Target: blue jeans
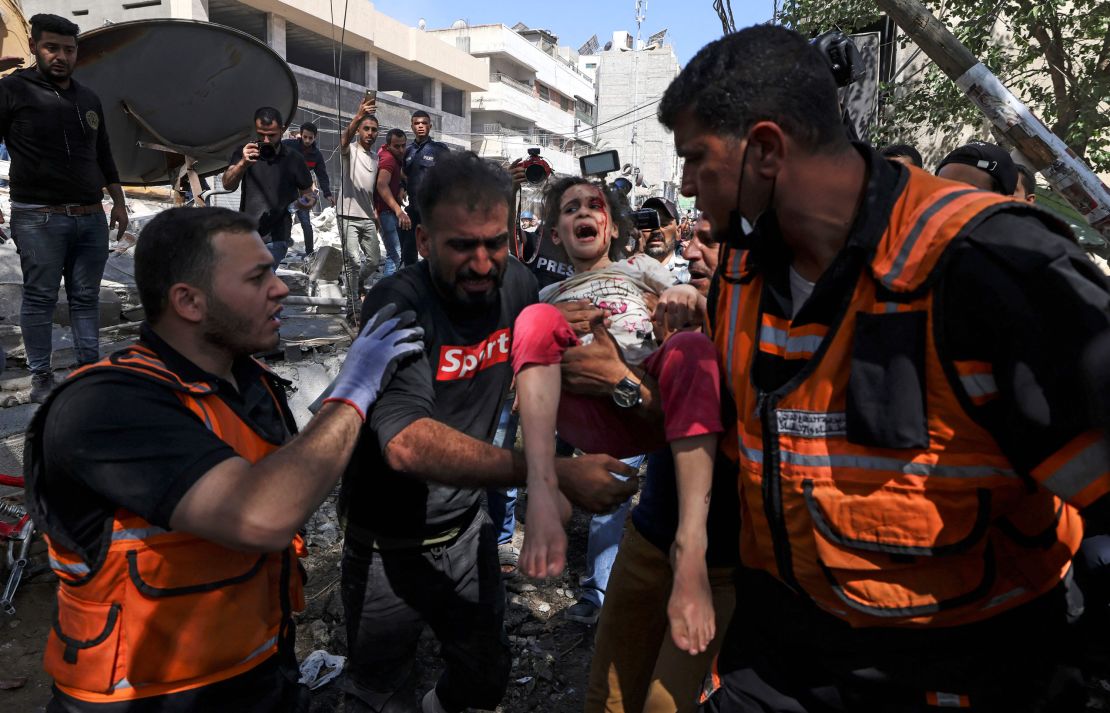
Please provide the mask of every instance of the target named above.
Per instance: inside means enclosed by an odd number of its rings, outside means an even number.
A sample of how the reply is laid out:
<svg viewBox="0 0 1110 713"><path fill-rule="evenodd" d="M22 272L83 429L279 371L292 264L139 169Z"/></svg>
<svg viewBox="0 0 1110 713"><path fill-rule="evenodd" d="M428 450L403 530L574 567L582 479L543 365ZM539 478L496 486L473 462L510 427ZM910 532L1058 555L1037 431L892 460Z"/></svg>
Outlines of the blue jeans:
<svg viewBox="0 0 1110 713"><path fill-rule="evenodd" d="M314 251L313 242L313 230L311 222L311 214L309 210L305 209L298 209L294 212L302 230L305 249L306 254L310 254Z"/></svg>
<svg viewBox="0 0 1110 713"><path fill-rule="evenodd" d="M266 246L274 258L273 269L275 273L281 262L287 254L290 247L290 243L283 240L281 241L273 241L266 244Z"/></svg>
<svg viewBox="0 0 1110 713"><path fill-rule="evenodd" d="M381 211L379 215L382 239L385 247L385 254L383 258L383 273L386 277L396 272L402 265L400 241L397 216L392 211Z"/></svg>
<svg viewBox="0 0 1110 713"><path fill-rule="evenodd" d="M623 535L624 524L630 509L631 499L622 504L615 512L603 515L594 515L590 520L586 560L586 572L580 583L582 590L579 598L591 602L599 607L603 605L610 574L617 555L618 546ZM646 455L640 455L621 460L633 468L638 470Z"/></svg>
<svg viewBox="0 0 1110 713"><path fill-rule="evenodd" d="M51 367L53 317L58 298L58 289L64 278L77 365L95 362L99 357L99 298L100 284L108 254L108 218L101 212L77 217L15 208L11 215L11 234L19 253L24 283L20 322L29 367L32 373L50 373Z"/></svg>
<svg viewBox="0 0 1110 713"><path fill-rule="evenodd" d="M498 531L498 545L511 542L516 523L515 511L518 492L517 488L502 489L488 488L487 493L487 508L494 526ZM493 445L511 450L514 448L519 420L519 414L512 412L513 397L511 393L503 406L495 435L492 441Z"/></svg>

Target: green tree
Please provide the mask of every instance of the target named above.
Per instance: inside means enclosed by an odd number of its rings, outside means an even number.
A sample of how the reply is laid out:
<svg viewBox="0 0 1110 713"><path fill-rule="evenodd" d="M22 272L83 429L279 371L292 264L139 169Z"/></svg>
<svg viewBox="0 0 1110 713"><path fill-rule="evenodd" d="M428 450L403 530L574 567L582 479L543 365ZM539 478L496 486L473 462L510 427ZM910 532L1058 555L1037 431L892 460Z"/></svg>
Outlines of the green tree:
<svg viewBox="0 0 1110 713"><path fill-rule="evenodd" d="M1097 171L1110 171L1110 2L1104 0L927 0L924 4L948 27L956 37L1080 157ZM930 62L922 71L912 73L906 69L906 52L899 52L892 81L881 86L881 118L871 137L876 144L929 127L955 135L961 126L982 124L983 118L975 107L940 69ZM778 0L775 4L777 21L808 35L835 27L847 30L868 26L880 18L880 10L872 0ZM899 33L901 47L909 45L908 37Z"/></svg>

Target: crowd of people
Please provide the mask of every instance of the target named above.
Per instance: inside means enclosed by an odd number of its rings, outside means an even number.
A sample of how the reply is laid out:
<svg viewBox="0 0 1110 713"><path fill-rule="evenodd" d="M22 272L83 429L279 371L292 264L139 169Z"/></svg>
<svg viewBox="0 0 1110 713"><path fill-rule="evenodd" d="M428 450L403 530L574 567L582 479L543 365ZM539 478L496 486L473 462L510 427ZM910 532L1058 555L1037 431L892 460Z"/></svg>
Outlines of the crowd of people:
<svg viewBox="0 0 1110 713"><path fill-rule="evenodd" d="M254 115L255 140L233 151L223 185L243 187L241 209L167 209L144 227L135 250L136 277L146 317L138 344L103 358L89 342L65 382L42 386L25 448L29 507L48 542L59 604L44 658L55 685L49 712L307 711L307 693L297 682L292 614L304 606L300 526L338 484L344 538L340 586L347 640L344 711L448 713L499 706L514 658L504 627L506 578L556 576L567 566L566 522L575 506L592 513L583 592L566 617L597 626L584 707L588 712L1077 711L1085 707L1085 647L1106 600L1090 548L1110 524L1110 458L1087 354L1110 329L1110 288L1063 223L1033 205L1035 182L1000 147L976 142L952 151L930 175L912 146L871 147L847 138L829 65L805 38L784 28L758 25L704 46L666 90L658 110L684 162L681 190L701 211L692 221L662 196L646 201L659 226L637 231L625 195L587 176L549 179L541 215L513 215L524 172L434 142L427 113L412 115L413 140L391 128L379 149L375 99L368 93L341 137L342 173L334 195L309 124L284 143L285 117L265 106ZM112 222L128 222L96 98L71 78L78 28L60 17L32 17L34 66L0 81L0 133L12 152L12 225L28 288L21 320L33 374L49 374L50 351L34 346L59 279L87 284L108 238L100 190L116 199ZM361 296L360 330L338 374L298 432L281 379L253 355L277 347L286 287L273 271L287 251L293 215L314 205L311 171L340 218L342 238L362 268L346 285ZM426 624L438 640L444 669L433 689L421 693L413 680L417 645ZM512 547L516 491L527 487L523 548ZM70 307L77 338L96 325L73 290ZM387 276L364 291L380 261ZM513 448L518 410L524 450ZM41 146L46 132L69 139ZM48 109L60 99L77 113Z"/></svg>

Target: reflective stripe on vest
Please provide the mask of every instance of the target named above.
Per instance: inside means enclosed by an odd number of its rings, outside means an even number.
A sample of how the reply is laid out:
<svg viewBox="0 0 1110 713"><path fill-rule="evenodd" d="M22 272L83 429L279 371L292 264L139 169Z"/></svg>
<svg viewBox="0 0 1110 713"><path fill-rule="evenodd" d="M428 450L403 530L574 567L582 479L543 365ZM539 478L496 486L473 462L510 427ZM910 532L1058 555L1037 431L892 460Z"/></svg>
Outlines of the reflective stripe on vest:
<svg viewBox="0 0 1110 713"><path fill-rule="evenodd" d="M1110 491L1110 461L1105 440L1100 432L1090 431L1075 438L1034 470L1032 474L1043 486L1069 502L1075 503L1082 507L1088 506Z"/></svg>
<svg viewBox="0 0 1110 713"><path fill-rule="evenodd" d="M195 536L158 527L135 514L121 510L114 515L106 554L94 568L47 537L52 568L59 576L57 619L48 639L44 665L61 691L89 703L110 703L176 693L216 683L248 671L276 653L283 620L280 588L288 586L294 609L303 606L300 577L283 575L282 554L241 553ZM116 369L165 384L202 423L246 460L254 464L279 447L254 432L207 384L186 382L168 370L152 351L139 345L76 371L71 380L100 369Z"/></svg>
<svg viewBox="0 0 1110 713"><path fill-rule="evenodd" d="M981 620L1031 600L1059 584L1083 535L1079 512L1056 496L1081 504L1110 489L1110 476L1100 469L1107 462L1093 437L1078 439L1030 474L1018 474L991 435L966 412L964 402L983 403L999 393L988 363L965 362L945 367L934 343L934 302L927 282L947 248L965 226L1004 206L1008 199L913 171L892 209L888 225L834 332L819 325L798 325L762 311L763 275L747 269L746 254L725 252L716 300L715 341L738 412L734 443L739 452L741 555L746 565L765 570L853 626L948 626ZM856 334L875 341L890 362L854 362L880 369L907 362L900 379L919 379L920 398L889 401L859 388L874 371L853 372ZM807 360L800 374L778 392L762 393L753 384L752 368L759 350L778 358ZM913 329L915 353L902 354L903 343L885 341L884 321L900 330ZM1028 475L1047 486L1031 492ZM872 327L866 332L856 332L864 316Z"/></svg>

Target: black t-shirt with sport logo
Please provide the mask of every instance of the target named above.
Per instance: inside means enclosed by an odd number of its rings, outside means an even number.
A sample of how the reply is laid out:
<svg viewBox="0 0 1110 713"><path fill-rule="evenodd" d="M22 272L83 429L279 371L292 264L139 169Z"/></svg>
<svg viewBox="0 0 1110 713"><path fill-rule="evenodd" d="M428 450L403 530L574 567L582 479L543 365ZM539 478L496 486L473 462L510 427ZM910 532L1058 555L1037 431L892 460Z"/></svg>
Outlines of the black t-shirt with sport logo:
<svg viewBox="0 0 1110 713"><path fill-rule="evenodd" d="M500 409L512 381L511 351L513 323L522 310L539 299L536 281L524 265L510 257L501 289L499 303L485 307L451 305L436 292L426 261L410 266L379 282L363 302L363 322L387 304L395 304L399 311L412 310L425 333L423 353L402 363L369 414L358 445L345 474L340 497L340 508L349 523L368 532L394 539L424 539L452 528L478 501L480 490L439 485L389 468L382 453L390 440L418 419L431 418L473 438L488 442L495 432Z"/></svg>

